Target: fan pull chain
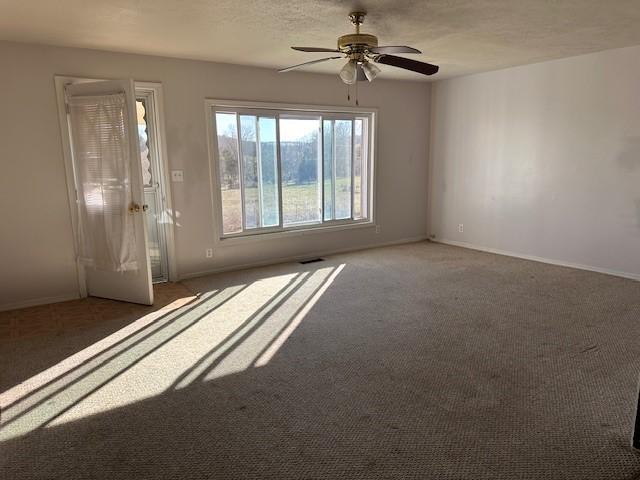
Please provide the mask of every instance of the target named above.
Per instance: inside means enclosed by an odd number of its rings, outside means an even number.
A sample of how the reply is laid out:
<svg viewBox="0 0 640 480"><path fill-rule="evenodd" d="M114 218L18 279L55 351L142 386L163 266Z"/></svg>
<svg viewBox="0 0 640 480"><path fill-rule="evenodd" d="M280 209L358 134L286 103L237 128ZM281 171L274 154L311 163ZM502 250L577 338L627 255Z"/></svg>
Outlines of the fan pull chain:
<svg viewBox="0 0 640 480"><path fill-rule="evenodd" d="M356 107L357 106L359 106L358 91L358 84L356 80L355 85L355 94L354 98ZM347 100L351 102L351 85L347 84Z"/></svg>

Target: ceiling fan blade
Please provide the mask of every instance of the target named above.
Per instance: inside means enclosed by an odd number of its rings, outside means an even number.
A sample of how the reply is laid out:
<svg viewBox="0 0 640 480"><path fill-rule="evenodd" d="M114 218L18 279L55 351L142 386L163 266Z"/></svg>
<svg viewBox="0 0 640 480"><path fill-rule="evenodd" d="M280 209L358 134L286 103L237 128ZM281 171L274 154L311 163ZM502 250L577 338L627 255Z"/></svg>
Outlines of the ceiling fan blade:
<svg viewBox="0 0 640 480"><path fill-rule="evenodd" d="M438 72L439 68L438 66L423 62L421 62L406 58L383 54L384 55L379 55L373 58L375 62L400 68L412 71L426 75L432 75Z"/></svg>
<svg viewBox="0 0 640 480"><path fill-rule="evenodd" d="M343 58L340 56L331 56L333 57L328 57L320 59L310 61L299 64L292 66L279 70L277 71L281 73L285 72L305 66L323 62L325 61Z"/></svg>
<svg viewBox="0 0 640 480"><path fill-rule="evenodd" d="M378 47L373 47L369 49L370 52L380 54L388 54L409 53L413 53L418 54L423 53L419 50L411 47L405 46L380 46Z"/></svg>
<svg viewBox="0 0 640 480"><path fill-rule="evenodd" d="M325 48L319 47L290 47L293 49L298 51L309 52L334 52L339 53L340 51L336 49Z"/></svg>

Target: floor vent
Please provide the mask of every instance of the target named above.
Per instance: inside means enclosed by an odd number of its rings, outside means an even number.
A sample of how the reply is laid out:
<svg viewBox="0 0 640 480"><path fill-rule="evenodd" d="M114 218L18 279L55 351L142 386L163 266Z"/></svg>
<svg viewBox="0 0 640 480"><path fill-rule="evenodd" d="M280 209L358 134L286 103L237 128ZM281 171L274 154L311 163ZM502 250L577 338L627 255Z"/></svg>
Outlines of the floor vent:
<svg viewBox="0 0 640 480"><path fill-rule="evenodd" d="M298 262L301 264L308 264L312 263L321 262L325 260L322 258L313 258L315 259L311 259Z"/></svg>

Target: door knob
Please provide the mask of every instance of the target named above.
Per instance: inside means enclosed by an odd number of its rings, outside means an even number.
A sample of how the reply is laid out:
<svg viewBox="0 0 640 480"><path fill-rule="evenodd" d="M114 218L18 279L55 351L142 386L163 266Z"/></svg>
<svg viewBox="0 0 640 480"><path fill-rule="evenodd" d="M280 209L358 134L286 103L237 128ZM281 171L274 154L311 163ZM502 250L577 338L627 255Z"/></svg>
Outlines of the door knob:
<svg viewBox="0 0 640 480"><path fill-rule="evenodd" d="M129 207L128 210L130 214L136 213L140 211L140 205L136 203L132 202Z"/></svg>
<svg viewBox="0 0 640 480"><path fill-rule="evenodd" d="M145 213L148 210L149 206L147 204L143 204L142 207L142 209Z"/></svg>

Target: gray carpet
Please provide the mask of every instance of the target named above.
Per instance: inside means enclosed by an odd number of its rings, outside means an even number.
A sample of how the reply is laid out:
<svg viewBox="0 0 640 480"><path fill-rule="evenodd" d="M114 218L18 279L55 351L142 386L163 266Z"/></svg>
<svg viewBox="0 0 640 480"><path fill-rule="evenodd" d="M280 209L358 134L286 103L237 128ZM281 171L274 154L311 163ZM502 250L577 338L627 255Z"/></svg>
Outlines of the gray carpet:
<svg viewBox="0 0 640 480"><path fill-rule="evenodd" d="M185 282L189 288L203 293L199 300L105 340L92 351L79 354L40 377L4 392L0 452L0 478L206 479L631 479L640 474L640 454L629 448L640 367L640 282L435 244L419 243L329 257L323 262L305 265L291 264L218 275ZM21 369L21 359L65 348L64 339L49 338L46 345L31 341L13 347L2 368Z"/></svg>

